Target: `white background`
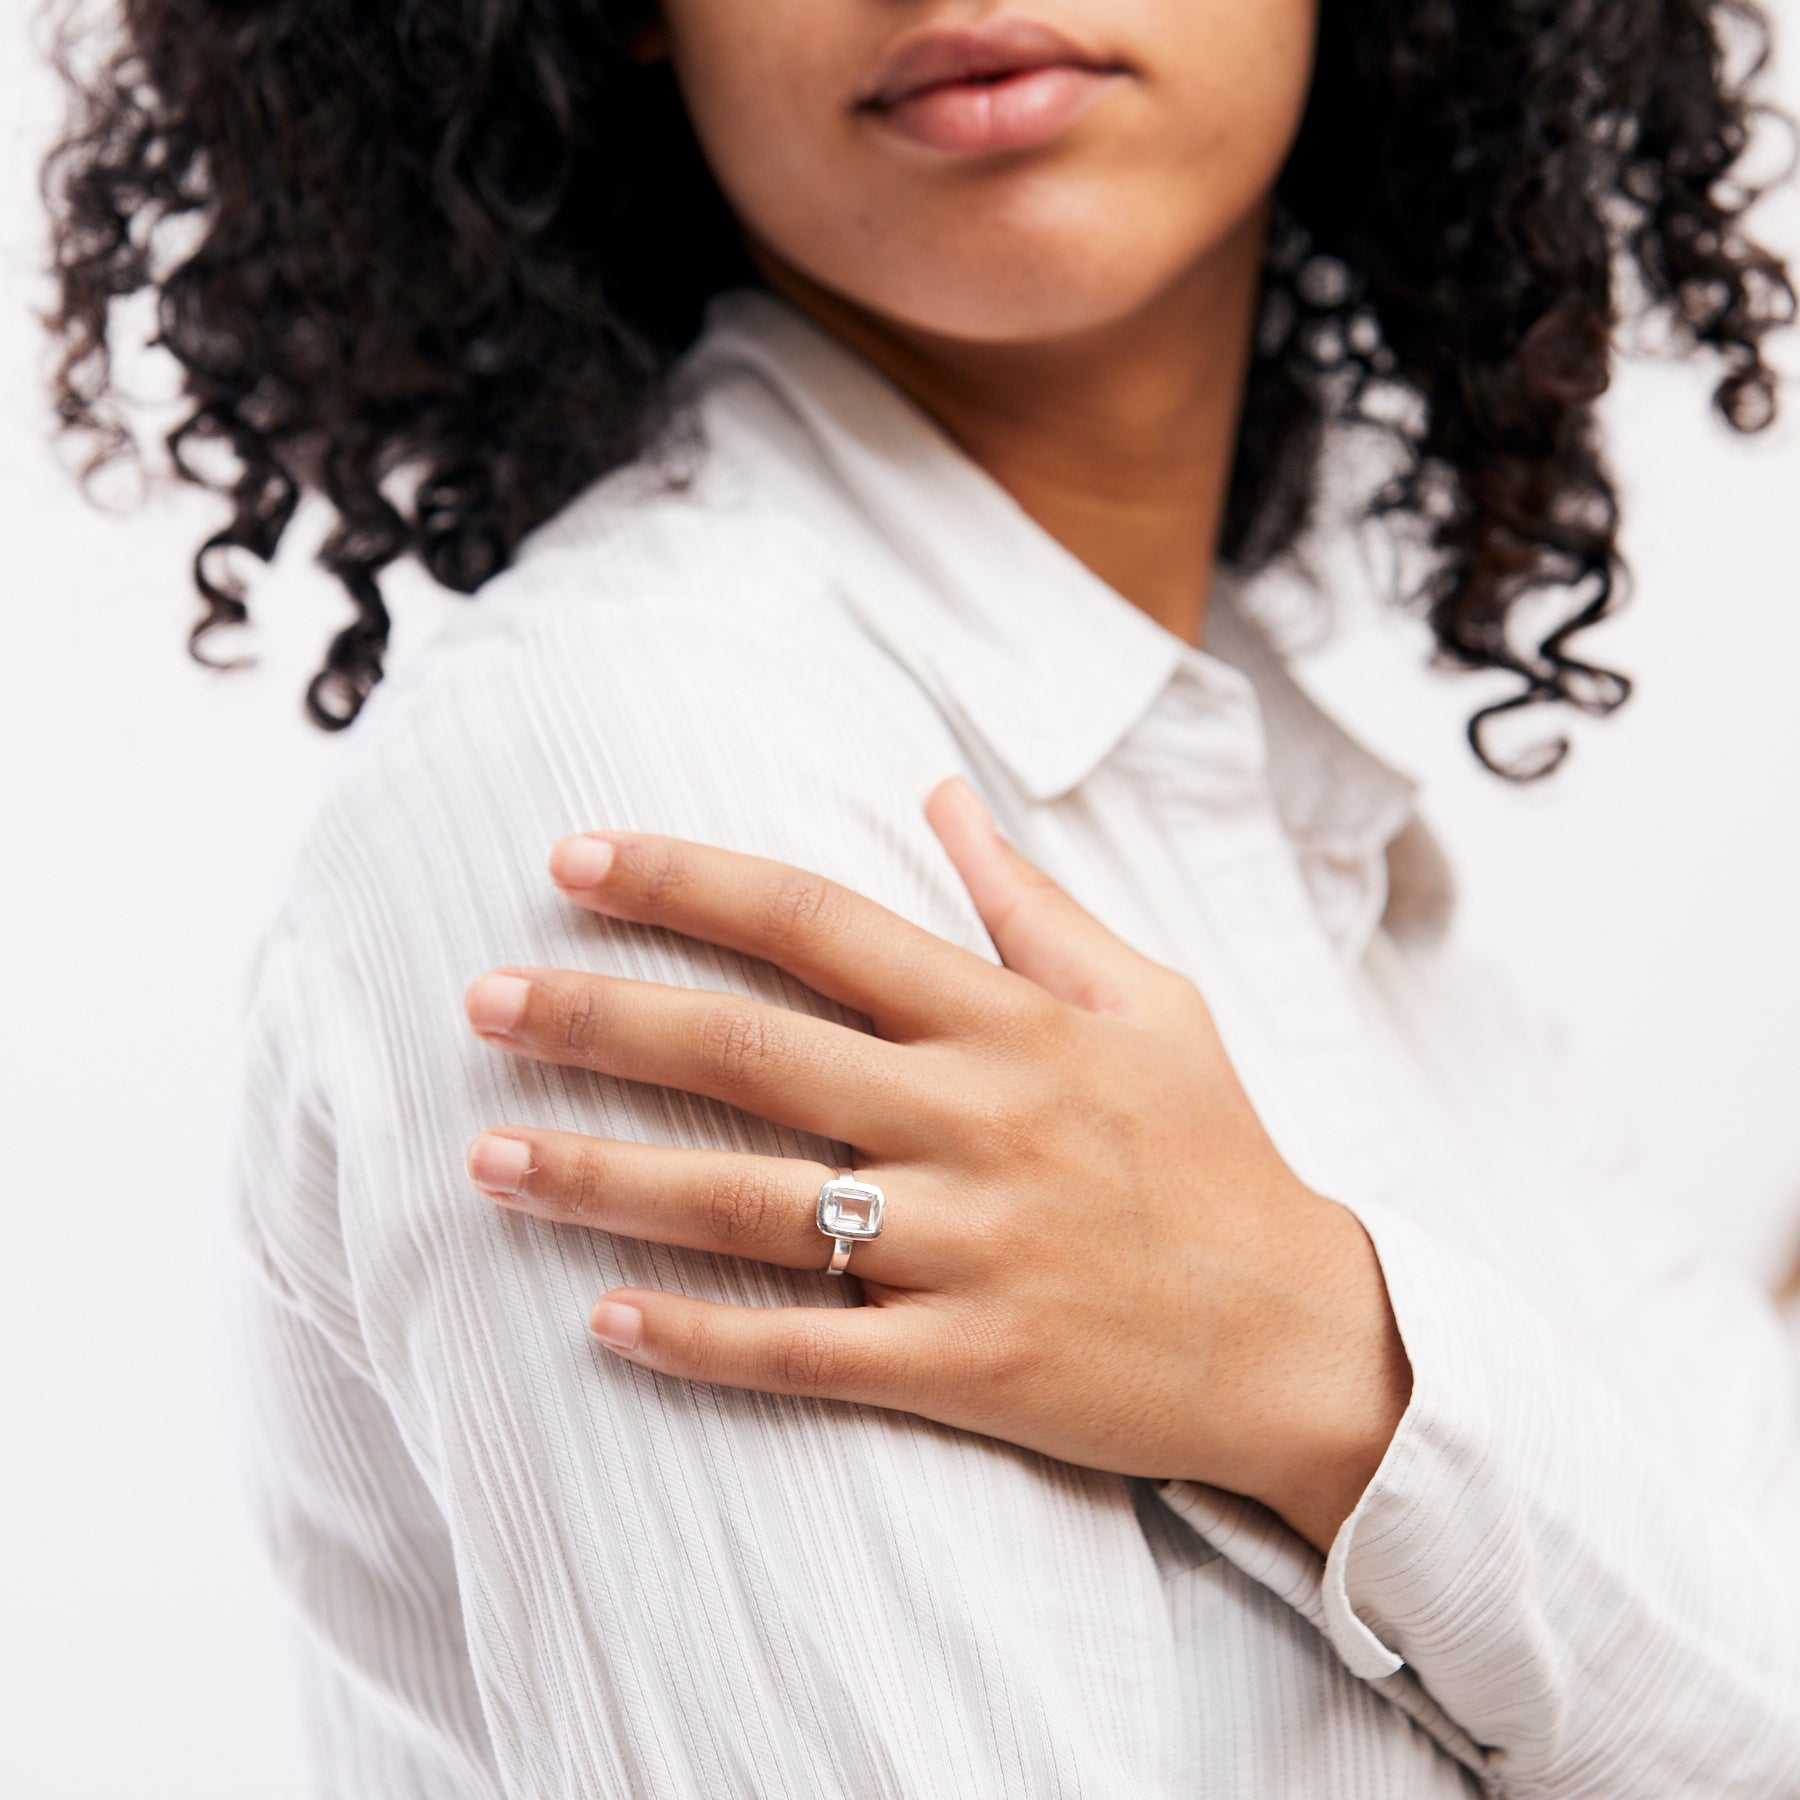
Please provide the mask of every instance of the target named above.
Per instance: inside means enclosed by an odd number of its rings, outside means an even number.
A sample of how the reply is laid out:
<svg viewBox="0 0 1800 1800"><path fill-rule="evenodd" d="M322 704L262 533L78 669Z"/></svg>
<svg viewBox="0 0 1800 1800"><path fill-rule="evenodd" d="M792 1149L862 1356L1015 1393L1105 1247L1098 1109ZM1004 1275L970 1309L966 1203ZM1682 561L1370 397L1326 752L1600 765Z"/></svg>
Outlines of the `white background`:
<svg viewBox="0 0 1800 1800"><path fill-rule="evenodd" d="M32 175L56 102L13 5L0 35L0 534L8 599L0 655L0 752L5 808L0 940L5 946L0 1364L6 1372L0 1515L0 1791L13 1800L282 1800L301 1791L280 1615L246 1526L219 1396L213 1305L215 1229L235 1085L234 1032L244 970L335 746L300 720L298 691L344 607L308 559L320 522L304 510L277 569L255 574L261 667L212 677L185 658L191 549L221 518L218 504L189 490L116 518L85 504L48 441L42 348L27 309L43 302ZM1459 864L1465 927L1568 1024L1591 1079L1634 1121L1657 1169L1731 1256L1765 1273L1785 1262L1800 1215L1800 806L1800 587L1792 568L1800 471L1800 384L1778 432L1744 445L1711 424L1699 370L1634 363L1609 404L1639 589L1629 609L1575 649L1638 678L1635 698L1609 722L1569 716L1576 747L1563 773L1536 788L1507 785L1477 767L1461 736L1466 718L1508 682L1427 672L1418 626L1362 622L1299 668L1328 706L1426 781L1426 807ZM404 573L392 580L401 658L459 601ZM1762 231L1800 252L1800 203L1790 191L1761 214ZM1800 0L1780 6L1800 43ZM1800 107L1791 66L1776 91Z"/></svg>

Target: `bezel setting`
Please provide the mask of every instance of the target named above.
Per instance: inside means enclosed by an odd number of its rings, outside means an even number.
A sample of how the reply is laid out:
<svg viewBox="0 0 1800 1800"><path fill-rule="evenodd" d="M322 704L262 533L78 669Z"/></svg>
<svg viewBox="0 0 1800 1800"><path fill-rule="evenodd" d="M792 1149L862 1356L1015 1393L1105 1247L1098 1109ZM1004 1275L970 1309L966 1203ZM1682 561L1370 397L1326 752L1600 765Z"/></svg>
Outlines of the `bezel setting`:
<svg viewBox="0 0 1800 1800"><path fill-rule="evenodd" d="M885 1208L885 1195L878 1185L835 1177L821 1186L816 1207L816 1223L821 1232L834 1238L868 1240L880 1235ZM859 1208L855 1213L846 1209L850 1205Z"/></svg>

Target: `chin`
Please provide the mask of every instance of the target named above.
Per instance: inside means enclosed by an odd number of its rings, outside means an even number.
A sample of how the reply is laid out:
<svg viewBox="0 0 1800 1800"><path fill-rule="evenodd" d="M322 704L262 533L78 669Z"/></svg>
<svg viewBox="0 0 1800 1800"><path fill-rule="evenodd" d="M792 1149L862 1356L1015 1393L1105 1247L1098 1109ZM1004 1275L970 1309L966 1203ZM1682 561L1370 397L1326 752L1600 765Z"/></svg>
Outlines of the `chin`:
<svg viewBox="0 0 1800 1800"><path fill-rule="evenodd" d="M1103 329L1141 312L1175 278L1173 269L1135 267L1130 251L1121 245L1116 255L1103 243L1090 236L1077 242L1033 247L993 241L945 252L903 255L890 250L835 287L839 292L870 311L914 331L963 342L1008 343L1047 341Z"/></svg>
<svg viewBox="0 0 1800 1800"><path fill-rule="evenodd" d="M967 183L956 194L924 197L875 188L873 200L852 228L817 229L828 208L774 221L788 261L821 285L894 324L959 342L1012 343L1074 337L1137 317L1216 257L1237 255L1237 236L1254 202L1227 179L1132 184L1064 172L1001 184Z"/></svg>

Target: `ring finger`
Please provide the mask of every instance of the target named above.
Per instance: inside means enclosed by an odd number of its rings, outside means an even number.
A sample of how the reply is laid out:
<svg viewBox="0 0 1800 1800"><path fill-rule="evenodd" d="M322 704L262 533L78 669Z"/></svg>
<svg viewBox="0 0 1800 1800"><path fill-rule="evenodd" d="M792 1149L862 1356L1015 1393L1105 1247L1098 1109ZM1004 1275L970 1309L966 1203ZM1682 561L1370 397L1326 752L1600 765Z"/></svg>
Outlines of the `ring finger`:
<svg viewBox="0 0 1800 1800"><path fill-rule="evenodd" d="M789 1268L824 1270L832 1256L832 1242L815 1223L820 1185L844 1171L796 1158L681 1148L510 1127L480 1134L469 1146L467 1171L486 1196L544 1218L656 1242L745 1257ZM854 1241L849 1272L888 1286L915 1288L932 1284L933 1271L915 1195L889 1194L890 1220L876 1238ZM857 1180L878 1179L859 1165Z"/></svg>

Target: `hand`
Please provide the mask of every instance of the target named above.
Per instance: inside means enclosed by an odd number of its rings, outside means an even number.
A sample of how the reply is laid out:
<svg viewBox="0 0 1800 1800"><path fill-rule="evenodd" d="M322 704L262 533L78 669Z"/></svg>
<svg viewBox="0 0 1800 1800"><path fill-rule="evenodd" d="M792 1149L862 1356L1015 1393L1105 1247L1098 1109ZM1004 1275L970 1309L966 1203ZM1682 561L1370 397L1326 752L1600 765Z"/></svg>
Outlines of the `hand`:
<svg viewBox="0 0 1800 1800"><path fill-rule="evenodd" d="M874 1035L750 998L566 971L519 969L484 975L467 993L468 1019L487 1043L518 1054L709 1096L855 1149L855 1175L887 1193L885 1230L853 1250L864 1307L737 1307L639 1288L602 1295L590 1327L616 1353L674 1377L894 1407L1116 1473L1195 1479L1261 1500L1323 1551L1376 1469L1409 1398L1411 1377L1372 1245L1352 1213L1304 1185L1275 1150L1227 1058L1204 999L1190 981L1124 944L998 835L972 789L956 777L934 788L925 810L1004 960L1000 968L818 874L674 837L612 831L564 840L551 857L552 878L577 904L761 957L871 1019ZM819 1185L842 1170L794 1159L603 1140L504 1125L470 1145L471 1178L492 1198L544 1218L796 1268L823 1269L832 1248L813 1220Z"/></svg>

